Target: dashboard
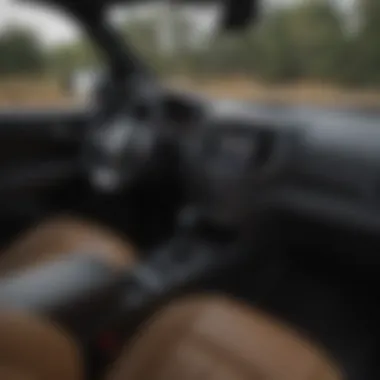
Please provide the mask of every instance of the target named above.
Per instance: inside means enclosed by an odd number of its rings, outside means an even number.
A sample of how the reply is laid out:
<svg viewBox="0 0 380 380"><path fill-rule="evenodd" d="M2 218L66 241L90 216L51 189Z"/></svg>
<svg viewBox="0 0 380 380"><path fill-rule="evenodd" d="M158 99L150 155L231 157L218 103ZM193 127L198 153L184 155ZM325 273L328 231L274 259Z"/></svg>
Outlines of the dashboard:
<svg viewBox="0 0 380 380"><path fill-rule="evenodd" d="M164 130L170 141L177 144L181 177L185 186L186 200L195 205L213 223L235 227L247 217L266 207L299 214L303 217L376 233L380 232L380 131L378 120L345 113L345 117L323 111L316 115L287 107L261 106L239 103L222 104L181 94L169 93L163 95L161 123L155 130ZM48 156L52 162L52 150L63 165L64 178L71 176L71 165L66 168L67 158L73 157L83 134L86 116L64 116L60 112L57 116L49 115L44 125L40 116L36 120L36 128L24 128L25 120L2 130L3 155L9 145L13 149L4 165L23 156L30 151L25 159ZM62 119L67 122L68 134L57 133L55 122ZM153 168L156 173L178 156L168 154L168 160ZM148 108L139 107L137 121L146 119ZM149 160L155 164L159 161L154 150ZM51 170L49 165L47 174L42 177L50 177ZM167 143L160 151L168 152ZM12 114L11 120L17 120ZM8 182L12 178L7 174Z"/></svg>
<svg viewBox="0 0 380 380"><path fill-rule="evenodd" d="M275 125L261 124L253 125L249 122L242 120L218 120L211 117L207 123L187 137L182 150L185 156L185 172L190 173L187 179L189 195L203 212L205 217L211 221L226 227L235 225L240 222L253 207L252 201L258 198L262 192L275 185L282 178L291 155L291 142L294 131L282 129Z"/></svg>
<svg viewBox="0 0 380 380"><path fill-rule="evenodd" d="M337 117L325 118L322 125L315 119L304 120L288 117L283 117L278 113L244 111L237 107L234 112L227 112L224 106L221 112L211 107L201 126L196 128L187 136L182 148L184 152L184 169L189 175L187 187L189 196L199 207L209 220L222 225L233 226L241 222L246 217L265 207L298 214L303 217L317 219L325 223L376 233L380 232L380 128L353 115L349 123Z"/></svg>
<svg viewBox="0 0 380 380"><path fill-rule="evenodd" d="M323 125L317 125L307 124L300 129L296 153L297 159L293 165L293 172L283 187L278 189L274 197L281 207L292 210L343 226L378 233L380 229L379 197L380 163L380 128L365 123L357 124L343 124L331 122Z"/></svg>

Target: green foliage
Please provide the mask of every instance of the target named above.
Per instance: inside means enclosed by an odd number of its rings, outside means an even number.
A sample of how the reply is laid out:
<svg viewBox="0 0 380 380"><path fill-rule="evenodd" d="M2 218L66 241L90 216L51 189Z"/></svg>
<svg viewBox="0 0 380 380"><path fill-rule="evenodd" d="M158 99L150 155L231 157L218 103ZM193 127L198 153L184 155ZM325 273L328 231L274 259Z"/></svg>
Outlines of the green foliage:
<svg viewBox="0 0 380 380"><path fill-rule="evenodd" d="M33 33L27 29L13 28L8 30L0 36L0 75L5 76L17 74L42 74L46 68L45 53L39 41Z"/></svg>
<svg viewBox="0 0 380 380"><path fill-rule="evenodd" d="M128 43L132 45L134 49L138 51L138 52L142 57L144 59L150 60L155 58L158 53L158 48L156 38L156 34L155 25L151 22L143 22L136 21L128 23L122 27L121 31L125 37Z"/></svg>
<svg viewBox="0 0 380 380"><path fill-rule="evenodd" d="M361 83L370 86L380 86L380 2L375 0L362 0L362 26L360 32L357 37L354 46L351 62L349 66L354 73L358 70L360 70L360 76L357 80Z"/></svg>
<svg viewBox="0 0 380 380"><path fill-rule="evenodd" d="M296 57L299 69L302 75L312 79L329 80L333 79L336 75L336 69L339 65L343 47L346 42L341 19L334 8L330 4L327 0L320 0L306 2L289 12L287 23L291 42L291 48Z"/></svg>
<svg viewBox="0 0 380 380"><path fill-rule="evenodd" d="M292 34L289 25L291 25L291 20L287 11L279 11L268 16L266 22L256 33L252 35L252 53L255 57L255 65L253 69L261 79L273 82L281 82L295 79L303 74L297 58Z"/></svg>
<svg viewBox="0 0 380 380"><path fill-rule="evenodd" d="M262 18L262 22L251 29L237 35L220 35L201 48L193 43L194 30L198 27L182 13L176 13L173 21L174 35L177 48L174 54L169 54L161 49L156 20L136 20L127 22L122 28L126 41L132 45L137 53L162 75L184 74L202 78L206 77L241 74L268 82L287 82L302 79L355 86L380 86L380 0L359 0L360 23L357 30L347 30L347 17L337 10L331 0L303 0L292 7L272 10ZM88 41L84 40L45 51L30 31L15 28L0 36L0 75L49 72L64 78L77 68L97 66L101 61L99 54Z"/></svg>
<svg viewBox="0 0 380 380"><path fill-rule="evenodd" d="M48 58L50 71L53 75L57 76L63 80L67 80L67 79L73 71L83 68L96 68L99 64L99 54L93 49L93 45L86 41L82 41L75 44L63 45L57 47L50 52Z"/></svg>
<svg viewBox="0 0 380 380"><path fill-rule="evenodd" d="M357 31L347 29L347 21L344 15L337 10L329 0L305 0L290 8L277 9L264 16L262 23L233 41L226 39L219 45L210 46L205 55L208 63L205 67L209 75L230 72L249 74L257 79L261 79L268 82L283 82L303 79L348 85L363 86L380 86L380 0L358 0L361 23Z"/></svg>

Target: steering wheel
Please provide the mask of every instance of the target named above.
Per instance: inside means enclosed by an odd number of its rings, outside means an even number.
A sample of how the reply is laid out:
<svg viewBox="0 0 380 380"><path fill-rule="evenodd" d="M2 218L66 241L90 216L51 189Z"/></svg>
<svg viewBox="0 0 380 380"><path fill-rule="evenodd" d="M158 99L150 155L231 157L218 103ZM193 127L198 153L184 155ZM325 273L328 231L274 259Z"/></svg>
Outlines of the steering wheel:
<svg viewBox="0 0 380 380"><path fill-rule="evenodd" d="M105 192L118 192L129 186L148 170L155 158L161 138L161 133L159 128L160 120L161 98L159 89L151 83L144 83L140 80L134 80L133 85L128 85L133 91L125 91L117 92L117 99L103 99L103 104L91 119L88 128L83 147L83 162L86 175L91 185L98 190Z"/></svg>

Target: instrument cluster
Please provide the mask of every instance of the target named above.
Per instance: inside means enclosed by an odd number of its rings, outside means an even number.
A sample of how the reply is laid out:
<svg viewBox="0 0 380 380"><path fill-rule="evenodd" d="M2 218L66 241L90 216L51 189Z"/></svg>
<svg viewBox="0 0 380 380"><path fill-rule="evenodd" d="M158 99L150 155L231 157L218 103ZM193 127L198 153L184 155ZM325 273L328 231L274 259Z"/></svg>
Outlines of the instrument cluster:
<svg viewBox="0 0 380 380"><path fill-rule="evenodd" d="M240 121L216 121L211 120L193 133L185 143L186 159L186 172L191 174L188 181L188 189L189 195L202 211L205 217L212 222L227 226L232 226L240 222L249 211L253 201L261 191L281 177L282 170L285 166L289 151L289 144L288 135L275 127L271 127L264 125L254 125Z"/></svg>

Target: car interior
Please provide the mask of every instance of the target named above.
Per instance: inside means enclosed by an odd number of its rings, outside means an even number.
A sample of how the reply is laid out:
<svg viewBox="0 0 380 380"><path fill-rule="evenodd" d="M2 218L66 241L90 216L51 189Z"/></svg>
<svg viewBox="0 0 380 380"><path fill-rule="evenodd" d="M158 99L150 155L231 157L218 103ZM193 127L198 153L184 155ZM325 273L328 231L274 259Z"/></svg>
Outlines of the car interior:
<svg viewBox="0 0 380 380"><path fill-rule="evenodd" d="M0 110L0 369L0 379L76 380L89 379L130 380L224 379L319 380L379 379L378 355L380 339L377 283L379 266L379 207L380 130L354 116L350 123L338 125L334 119L318 124L300 122L286 115L286 110L267 109L258 114L243 104L230 110L210 99L163 88L100 19L107 0L83 1L56 0L56 6L76 17L109 56L109 74L97 91L97 108L82 110ZM236 28L255 18L257 1L226 1L226 28Z"/></svg>

